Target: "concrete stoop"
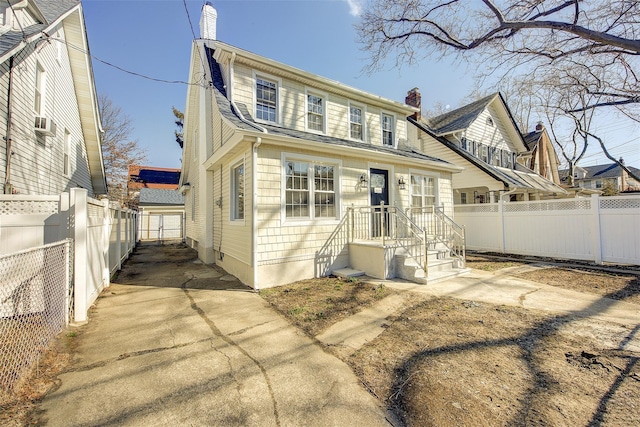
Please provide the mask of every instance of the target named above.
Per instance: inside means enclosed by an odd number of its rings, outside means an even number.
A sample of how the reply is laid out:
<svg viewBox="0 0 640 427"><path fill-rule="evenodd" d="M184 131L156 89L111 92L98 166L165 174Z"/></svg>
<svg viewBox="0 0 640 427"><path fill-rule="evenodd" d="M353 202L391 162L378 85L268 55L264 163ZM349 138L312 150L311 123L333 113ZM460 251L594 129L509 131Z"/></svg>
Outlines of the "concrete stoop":
<svg viewBox="0 0 640 427"><path fill-rule="evenodd" d="M428 266L427 264L428 274L423 270L413 258L405 254L398 254L394 257L395 277L401 278L407 280L417 283L426 284L430 284L439 282L463 275L468 274L471 270L467 268L461 268L456 265L458 260L443 254L443 251L435 250L428 250L427 258Z"/></svg>

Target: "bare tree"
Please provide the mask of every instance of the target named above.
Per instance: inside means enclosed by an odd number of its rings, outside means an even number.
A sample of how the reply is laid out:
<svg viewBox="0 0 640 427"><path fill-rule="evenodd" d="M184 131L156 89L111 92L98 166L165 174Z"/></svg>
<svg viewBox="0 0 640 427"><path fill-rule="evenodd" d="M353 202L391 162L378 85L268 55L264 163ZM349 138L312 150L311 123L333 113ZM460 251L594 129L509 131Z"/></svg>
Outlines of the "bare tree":
<svg viewBox="0 0 640 427"><path fill-rule="evenodd" d="M640 122L640 81L638 77L640 50L639 23L640 17L640 2L625 0L507 0L500 2L492 0L371 0L367 5L356 28L363 47L370 55L369 72L379 68L390 57L395 57L395 65L411 64L423 59L452 53L476 65L476 77L485 82L491 75L499 82L507 75L520 78L519 91L532 102L543 94L550 95L549 82L554 79L553 91L560 93L554 100L540 104L546 111L557 108L553 115L557 122L573 122L571 144L597 137L589 129L593 115L579 113L590 110L614 109L626 118ZM531 115L526 111L529 107L520 109L519 126L528 126ZM579 161L582 147L567 157ZM585 129L584 119L589 116L589 126ZM612 158L606 150L606 144L601 143L607 157Z"/></svg>
<svg viewBox="0 0 640 427"><path fill-rule="evenodd" d="M127 191L128 169L129 165L143 163L147 157L146 150L140 147L137 141L130 139L133 128L130 118L105 94L101 94L98 99L102 125L104 131L102 141L103 158L108 187L108 196L110 200L119 202L123 205L131 206L131 198Z"/></svg>

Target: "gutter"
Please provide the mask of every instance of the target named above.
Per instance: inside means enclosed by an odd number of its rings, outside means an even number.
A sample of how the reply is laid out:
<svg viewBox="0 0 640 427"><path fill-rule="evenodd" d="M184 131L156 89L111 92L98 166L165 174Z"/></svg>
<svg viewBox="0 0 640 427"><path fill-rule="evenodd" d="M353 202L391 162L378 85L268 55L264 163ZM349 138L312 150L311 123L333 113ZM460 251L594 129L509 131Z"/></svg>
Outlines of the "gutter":
<svg viewBox="0 0 640 427"><path fill-rule="evenodd" d="M252 255L253 277L253 287L255 291L259 291L258 284L258 266L257 262L258 258L258 239L257 235L258 227L258 210L257 206L258 202L258 193L257 189L258 183L257 172L256 174L258 159L258 149L262 142L262 137L256 137L256 141L253 145L252 150L252 163L251 167L252 181L252 223L251 227L252 243Z"/></svg>

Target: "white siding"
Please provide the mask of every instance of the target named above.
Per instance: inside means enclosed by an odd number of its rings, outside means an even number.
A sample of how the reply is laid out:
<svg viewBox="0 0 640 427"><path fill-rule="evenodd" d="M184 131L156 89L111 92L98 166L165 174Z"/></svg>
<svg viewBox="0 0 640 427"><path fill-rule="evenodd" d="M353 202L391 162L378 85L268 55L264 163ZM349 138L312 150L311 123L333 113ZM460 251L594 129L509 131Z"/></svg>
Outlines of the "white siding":
<svg viewBox="0 0 640 427"><path fill-rule="evenodd" d="M81 187L87 189L91 197L93 193L78 105L66 45L62 50L58 61L58 43L64 42L54 40L50 43L39 43L37 53L33 49L33 44L29 45L15 56L12 89L12 142L12 152L10 181L18 194L57 194L73 187ZM35 71L37 62L41 64L45 71L46 79L44 93L44 116L55 122L57 126L56 135L43 138L34 131L34 121ZM0 79L0 107L1 111L0 126L5 136L7 128L6 120L8 73L8 62L2 65L2 75ZM65 139L65 129L70 133L70 177L65 177L63 173L63 158ZM0 138L0 148L2 164L0 168L0 178L4 182L6 162L6 141ZM65 40L65 32L60 24L50 36Z"/></svg>

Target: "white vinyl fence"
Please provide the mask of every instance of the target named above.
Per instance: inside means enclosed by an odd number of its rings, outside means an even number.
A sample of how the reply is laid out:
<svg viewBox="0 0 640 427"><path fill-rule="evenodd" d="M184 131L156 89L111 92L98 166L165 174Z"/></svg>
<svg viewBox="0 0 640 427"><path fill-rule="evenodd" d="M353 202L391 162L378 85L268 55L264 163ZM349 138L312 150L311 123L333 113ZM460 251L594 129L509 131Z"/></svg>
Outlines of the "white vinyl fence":
<svg viewBox="0 0 640 427"><path fill-rule="evenodd" d="M601 197L595 195L590 198L563 199L543 201L515 202L503 202L487 204L455 205L455 222L465 227L467 249L474 250L590 261L598 263L608 262L612 263L640 265L640 197L625 196Z"/></svg>
<svg viewBox="0 0 640 427"><path fill-rule="evenodd" d="M0 255L12 253L69 238L73 239L73 277L74 281L73 320L77 322L86 321L88 309L105 286L109 285L110 276L121 267L122 261L128 257L137 242L137 212L111 204L106 200L100 201L88 197L86 190L74 188L68 193L64 193L59 196L28 196L0 195ZM0 287L4 286L4 280L0 278ZM4 278L4 273L0 270L0 276Z"/></svg>

